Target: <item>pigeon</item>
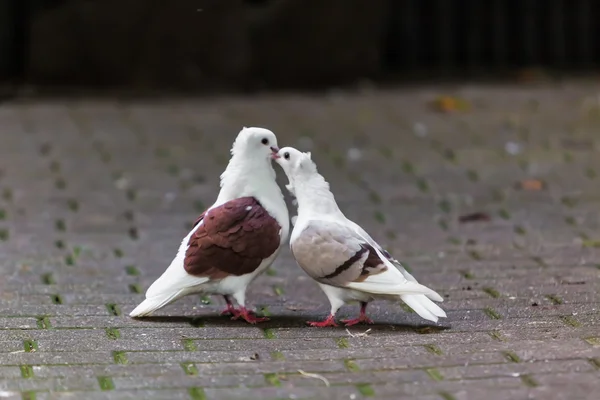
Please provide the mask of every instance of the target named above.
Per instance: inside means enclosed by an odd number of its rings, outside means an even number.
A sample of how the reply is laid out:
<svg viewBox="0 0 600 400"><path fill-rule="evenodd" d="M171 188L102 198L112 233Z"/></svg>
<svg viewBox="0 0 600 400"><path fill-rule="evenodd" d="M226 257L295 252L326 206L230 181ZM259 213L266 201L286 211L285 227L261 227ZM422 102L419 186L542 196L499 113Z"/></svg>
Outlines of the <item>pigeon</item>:
<svg viewBox="0 0 600 400"><path fill-rule="evenodd" d="M223 295L228 308L221 314L231 314L233 319L242 319L252 324L269 320L257 316L245 307L245 295L248 285L272 264L289 234L289 216L282 192L275 180L275 173L271 161L278 150L276 135L269 130L255 127L242 129L235 140L231 150L232 157L220 178L220 192L214 204L197 218L191 230L183 240L174 259L166 270L147 290L146 299L130 313L131 318L146 316L184 296L197 293L204 294ZM232 304L231 296L238 303L239 309Z"/></svg>
<svg viewBox="0 0 600 400"><path fill-rule="evenodd" d="M361 304L359 318L341 321L347 326L363 323L374 323L366 314L367 303L376 299L402 300L423 318L435 322L441 317L446 317L445 312L432 301L442 302L443 298L438 293L422 285L395 259L384 249L360 226L347 218L339 208L332 193L328 182L318 173L316 165L311 158L311 153L304 153L290 147L279 149L275 159L285 172L289 180L288 188L298 201L298 216L294 223L290 241L291 251L298 265L312 278L316 281L327 297L331 305L330 315L323 321L314 322L308 321L309 325L316 327L336 326L335 315L341 306L348 302L357 301Z"/></svg>

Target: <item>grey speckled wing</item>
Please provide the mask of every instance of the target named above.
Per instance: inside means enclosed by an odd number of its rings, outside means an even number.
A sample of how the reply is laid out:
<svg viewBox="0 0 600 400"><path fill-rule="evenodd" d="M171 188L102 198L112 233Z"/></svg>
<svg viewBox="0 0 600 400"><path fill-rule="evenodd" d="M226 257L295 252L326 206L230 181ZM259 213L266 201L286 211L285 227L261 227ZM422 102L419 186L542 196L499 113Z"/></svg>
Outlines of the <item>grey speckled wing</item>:
<svg viewBox="0 0 600 400"><path fill-rule="evenodd" d="M385 272L387 268L372 246L366 242L350 228L335 222L312 220L291 245L291 250L299 266L311 277L319 282L334 286L343 287L352 282L361 282L370 276Z"/></svg>

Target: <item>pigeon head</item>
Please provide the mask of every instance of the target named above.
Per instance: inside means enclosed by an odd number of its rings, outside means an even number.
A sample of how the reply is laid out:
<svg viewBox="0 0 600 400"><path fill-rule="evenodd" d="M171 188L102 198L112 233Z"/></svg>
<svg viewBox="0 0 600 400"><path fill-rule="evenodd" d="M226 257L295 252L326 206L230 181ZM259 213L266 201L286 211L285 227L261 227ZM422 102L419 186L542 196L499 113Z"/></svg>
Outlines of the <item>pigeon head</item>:
<svg viewBox="0 0 600 400"><path fill-rule="evenodd" d="M248 128L244 127L240 132L235 140L231 150L231 155L243 155L248 157L269 159L273 154L278 152L277 139L274 133L267 129L255 127Z"/></svg>
<svg viewBox="0 0 600 400"><path fill-rule="evenodd" d="M272 156L275 160L282 168L292 183L294 177L298 175L308 173L308 174L317 173L316 164L312 161L310 152L303 153L292 147L284 147Z"/></svg>

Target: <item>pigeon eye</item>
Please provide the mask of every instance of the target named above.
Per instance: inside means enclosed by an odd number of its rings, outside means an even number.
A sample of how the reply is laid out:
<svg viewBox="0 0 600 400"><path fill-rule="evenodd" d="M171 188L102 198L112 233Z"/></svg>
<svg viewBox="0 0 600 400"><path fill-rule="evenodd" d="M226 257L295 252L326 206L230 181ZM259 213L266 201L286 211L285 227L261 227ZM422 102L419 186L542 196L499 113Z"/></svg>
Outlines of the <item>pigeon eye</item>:
<svg viewBox="0 0 600 400"><path fill-rule="evenodd" d="M267 138L263 138L261 141L261 142L263 145L267 145L269 144L269 140Z"/></svg>
<svg viewBox="0 0 600 400"><path fill-rule="evenodd" d="M289 160L290 156L289 152L285 152L287 153L284 153L284 158L287 160Z"/></svg>

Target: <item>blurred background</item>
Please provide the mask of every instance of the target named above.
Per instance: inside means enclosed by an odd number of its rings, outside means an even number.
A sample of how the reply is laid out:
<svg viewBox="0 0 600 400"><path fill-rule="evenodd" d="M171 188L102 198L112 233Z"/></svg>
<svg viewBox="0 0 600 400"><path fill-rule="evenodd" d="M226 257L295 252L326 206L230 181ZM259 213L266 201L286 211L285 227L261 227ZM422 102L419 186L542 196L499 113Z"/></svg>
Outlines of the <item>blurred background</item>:
<svg viewBox="0 0 600 400"><path fill-rule="evenodd" d="M120 89L144 91L158 90L194 93L229 92L282 89L312 89L365 81L405 81L441 79L494 79L518 77L528 79L542 73L548 75L594 71L600 59L600 3L592 0L220 0L0 0L0 85L6 96L23 87L36 90L79 89Z"/></svg>

